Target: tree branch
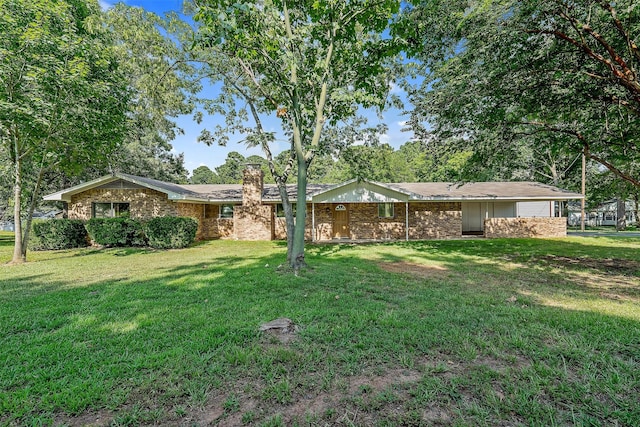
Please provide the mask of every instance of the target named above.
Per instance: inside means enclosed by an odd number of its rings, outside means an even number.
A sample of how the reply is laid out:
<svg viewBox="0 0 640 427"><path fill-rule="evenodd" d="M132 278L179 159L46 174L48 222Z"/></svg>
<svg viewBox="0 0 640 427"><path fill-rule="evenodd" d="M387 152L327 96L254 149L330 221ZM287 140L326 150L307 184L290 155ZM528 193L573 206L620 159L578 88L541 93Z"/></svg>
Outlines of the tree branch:
<svg viewBox="0 0 640 427"><path fill-rule="evenodd" d="M617 29L619 33L626 41L630 52L636 59L636 60L640 61L640 50L636 43L632 40L628 32L618 17L615 8L607 1L599 1L599 3L603 9L607 10L611 14L614 24Z"/></svg>
<svg viewBox="0 0 640 427"><path fill-rule="evenodd" d="M640 188L640 180L634 178L630 175L617 168L607 161L600 157L596 155L590 153L587 148L586 153L587 157L601 164L611 171L615 175L639 188Z"/></svg>

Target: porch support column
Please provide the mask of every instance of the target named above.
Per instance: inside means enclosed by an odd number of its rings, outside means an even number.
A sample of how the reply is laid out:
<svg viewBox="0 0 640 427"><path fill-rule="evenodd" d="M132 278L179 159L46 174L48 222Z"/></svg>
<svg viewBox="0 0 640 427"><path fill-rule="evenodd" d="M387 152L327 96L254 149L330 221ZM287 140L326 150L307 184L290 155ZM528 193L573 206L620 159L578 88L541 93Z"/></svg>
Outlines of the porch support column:
<svg viewBox="0 0 640 427"><path fill-rule="evenodd" d="M405 220L406 242L407 241L409 240L409 203L408 201L404 204L406 205Z"/></svg>
<svg viewBox="0 0 640 427"><path fill-rule="evenodd" d="M312 234L312 242L315 242L316 240L315 220L315 204L316 203L312 202Z"/></svg>

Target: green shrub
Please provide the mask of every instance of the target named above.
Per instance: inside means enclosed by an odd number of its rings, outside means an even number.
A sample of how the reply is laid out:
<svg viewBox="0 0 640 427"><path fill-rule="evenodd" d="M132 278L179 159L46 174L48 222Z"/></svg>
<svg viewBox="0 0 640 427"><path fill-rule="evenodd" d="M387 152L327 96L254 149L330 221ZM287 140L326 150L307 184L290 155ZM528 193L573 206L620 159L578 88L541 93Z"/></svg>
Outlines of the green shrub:
<svg viewBox="0 0 640 427"><path fill-rule="evenodd" d="M146 246L146 241L142 226L140 222L127 217L119 217L117 218L92 218L86 224L87 230L92 241L97 244L105 246L119 247Z"/></svg>
<svg viewBox="0 0 640 427"><path fill-rule="evenodd" d="M37 220L32 223L32 232L30 237L29 246L31 250L53 250L75 248L88 246L89 242L87 233L83 221L79 220L63 219L52 219L50 220Z"/></svg>
<svg viewBox="0 0 640 427"><path fill-rule="evenodd" d="M186 217L158 217L151 220L144 225L145 233L148 239L149 246L159 249L179 248L183 248L192 243L195 239L198 223L195 219Z"/></svg>

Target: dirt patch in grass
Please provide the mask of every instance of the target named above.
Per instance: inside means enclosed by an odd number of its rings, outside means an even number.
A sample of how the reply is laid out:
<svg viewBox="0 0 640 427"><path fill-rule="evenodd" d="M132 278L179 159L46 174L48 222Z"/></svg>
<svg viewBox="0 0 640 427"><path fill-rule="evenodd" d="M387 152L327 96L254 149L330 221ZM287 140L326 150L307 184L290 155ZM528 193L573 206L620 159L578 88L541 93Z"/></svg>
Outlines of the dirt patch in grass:
<svg viewBox="0 0 640 427"><path fill-rule="evenodd" d="M381 393L392 388L401 390L418 381L423 377L419 371L403 369L391 369L380 375L364 374L355 376L336 378L329 390L315 389L295 390L292 404L283 404L263 400L259 388L250 388L245 384L236 384L231 390L227 388L211 396L204 407L192 412L180 421L198 425L233 426L252 424L256 421L261 423L273 417L279 417L284 425L292 425L310 420L323 421L320 425L349 425L355 421L355 425L370 425L375 423L378 408L372 410L354 405L353 401L358 401L360 406L384 404L372 401ZM224 403L232 393L238 400L238 408L233 411L225 410ZM403 406L397 401L395 406ZM407 396L402 396L401 401Z"/></svg>
<svg viewBox="0 0 640 427"><path fill-rule="evenodd" d="M637 275L640 271L640 262L626 259L618 259L612 258L600 259L584 257L573 257L549 255L533 257L531 261L537 261L544 264L562 268L575 267L597 270L607 274Z"/></svg>
<svg viewBox="0 0 640 427"><path fill-rule="evenodd" d="M494 356L486 355L478 355L473 361L461 361L444 354L439 353L422 359L421 364L434 374L439 375L448 376L464 374L470 370L481 367L485 368L503 375L508 375L510 370L521 370L531 366L531 362L527 359L518 355L511 355L504 358L498 358Z"/></svg>
<svg viewBox="0 0 640 427"><path fill-rule="evenodd" d="M71 427L92 426L98 427L111 425L113 421L114 417L112 412L107 410L100 410L98 411L91 411L75 416L64 415L56 417L55 425L62 425Z"/></svg>
<svg viewBox="0 0 640 427"><path fill-rule="evenodd" d="M421 278L435 278L442 277L448 274L448 269L444 267L435 265L427 265L402 261L398 262L384 262L377 264L380 268L388 272L395 273L402 273L412 275Z"/></svg>

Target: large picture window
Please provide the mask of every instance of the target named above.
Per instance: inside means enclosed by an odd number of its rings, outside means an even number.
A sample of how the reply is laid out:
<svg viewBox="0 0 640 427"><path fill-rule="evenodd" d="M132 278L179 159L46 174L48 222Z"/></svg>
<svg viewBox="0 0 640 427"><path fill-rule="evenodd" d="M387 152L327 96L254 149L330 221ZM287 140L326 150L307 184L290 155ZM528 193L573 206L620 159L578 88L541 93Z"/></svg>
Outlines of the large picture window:
<svg viewBox="0 0 640 427"><path fill-rule="evenodd" d="M220 206L220 213L219 217L222 218L232 219L233 215L234 205L228 204L224 204Z"/></svg>
<svg viewBox="0 0 640 427"><path fill-rule="evenodd" d="M392 203L379 203L378 206L378 214L379 218L393 218L394 216L394 204Z"/></svg>
<svg viewBox="0 0 640 427"><path fill-rule="evenodd" d="M113 202L95 202L92 206L92 218L111 218L125 216L129 216L130 205L129 203Z"/></svg>

